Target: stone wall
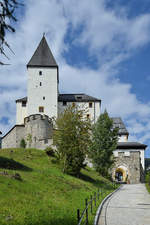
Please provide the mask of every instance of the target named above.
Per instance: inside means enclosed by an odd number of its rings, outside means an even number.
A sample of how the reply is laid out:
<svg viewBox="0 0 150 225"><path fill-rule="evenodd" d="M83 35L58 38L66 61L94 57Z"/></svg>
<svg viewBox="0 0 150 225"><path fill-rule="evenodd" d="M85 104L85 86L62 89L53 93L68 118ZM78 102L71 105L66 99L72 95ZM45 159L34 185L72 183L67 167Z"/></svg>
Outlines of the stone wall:
<svg viewBox="0 0 150 225"><path fill-rule="evenodd" d="M140 156L140 152L138 151L130 151L130 156L125 156L125 153L123 152L118 152L118 156L116 157L115 158L115 164L112 170L112 175L114 180L115 178L115 171L120 167L125 168L127 169L126 173L127 175L127 179L129 183L133 184L140 183L141 181L141 169Z"/></svg>
<svg viewBox="0 0 150 225"><path fill-rule="evenodd" d="M44 149L52 144L52 140L53 126L52 122L49 118L49 117L45 115L36 114L25 118L25 139L27 140L28 135L31 135L32 141L30 145L28 141L27 143L27 147L30 147L40 149Z"/></svg>
<svg viewBox="0 0 150 225"><path fill-rule="evenodd" d="M20 142L23 137L24 139L25 129L23 125L15 125L2 139L2 148L16 148L20 147Z"/></svg>

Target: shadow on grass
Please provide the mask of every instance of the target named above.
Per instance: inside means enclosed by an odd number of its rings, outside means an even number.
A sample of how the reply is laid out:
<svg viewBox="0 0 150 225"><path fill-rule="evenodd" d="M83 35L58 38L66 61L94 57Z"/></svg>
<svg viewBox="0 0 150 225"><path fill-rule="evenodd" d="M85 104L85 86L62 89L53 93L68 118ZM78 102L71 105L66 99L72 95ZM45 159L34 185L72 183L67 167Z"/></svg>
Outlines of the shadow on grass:
<svg viewBox="0 0 150 225"><path fill-rule="evenodd" d="M27 221L26 220L25 225L27 224L36 225L77 225L77 221L74 219L70 217L67 218L66 216L65 218L61 218L49 219L45 218L47 219L41 219L37 221L33 222L34 221L30 222L32 221Z"/></svg>
<svg viewBox="0 0 150 225"><path fill-rule="evenodd" d="M87 182L89 182L93 184L95 186L99 188L102 188L100 187L105 188L107 189L110 190L112 189L112 187L110 183L106 183L106 181L95 179L94 179L87 175L80 173L79 178Z"/></svg>
<svg viewBox="0 0 150 225"><path fill-rule="evenodd" d="M32 169L26 166L25 165L18 162L12 159L7 158L3 157L0 156L0 168L5 169L17 170L28 171L32 171Z"/></svg>

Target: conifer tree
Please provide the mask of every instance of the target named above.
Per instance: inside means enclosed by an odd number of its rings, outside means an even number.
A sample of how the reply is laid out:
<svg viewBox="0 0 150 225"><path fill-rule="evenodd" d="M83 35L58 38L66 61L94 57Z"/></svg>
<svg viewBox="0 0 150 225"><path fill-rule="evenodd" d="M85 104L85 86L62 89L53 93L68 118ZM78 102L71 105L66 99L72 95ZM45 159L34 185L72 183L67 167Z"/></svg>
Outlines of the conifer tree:
<svg viewBox="0 0 150 225"><path fill-rule="evenodd" d="M92 141L90 154L93 161L94 166L99 173L104 176L107 176L110 169L114 162L113 156L113 152L116 148L117 147L118 135L118 128L113 128L113 123L112 119L110 119L108 114L106 110L105 111L103 114L101 114L96 123L93 127L92 132Z"/></svg>
<svg viewBox="0 0 150 225"><path fill-rule="evenodd" d="M56 121L56 129L54 133L53 139L60 157L60 160L62 164L63 168L63 172L68 173L74 175L79 175L79 173L83 165L90 143L90 133L91 125L90 120L85 118L84 114L84 110L80 110L78 107L74 106L70 106L63 112L65 113L60 114L57 120Z"/></svg>

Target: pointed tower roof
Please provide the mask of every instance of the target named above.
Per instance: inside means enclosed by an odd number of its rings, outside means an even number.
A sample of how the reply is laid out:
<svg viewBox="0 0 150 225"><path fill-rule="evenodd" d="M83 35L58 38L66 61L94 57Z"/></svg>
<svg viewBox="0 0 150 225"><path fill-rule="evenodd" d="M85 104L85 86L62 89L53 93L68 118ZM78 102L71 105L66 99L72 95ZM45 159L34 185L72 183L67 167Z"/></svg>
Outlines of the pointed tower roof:
<svg viewBox="0 0 150 225"><path fill-rule="evenodd" d="M58 66L52 53L50 49L44 36L43 37L37 48L32 57L27 65L27 67L58 67Z"/></svg>

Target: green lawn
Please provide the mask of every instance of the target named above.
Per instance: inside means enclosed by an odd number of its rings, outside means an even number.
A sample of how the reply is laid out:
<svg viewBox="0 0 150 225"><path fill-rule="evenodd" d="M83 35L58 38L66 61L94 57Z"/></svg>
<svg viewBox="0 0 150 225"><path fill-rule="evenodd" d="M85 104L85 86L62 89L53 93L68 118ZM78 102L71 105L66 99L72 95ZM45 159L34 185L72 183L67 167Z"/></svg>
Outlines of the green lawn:
<svg viewBox="0 0 150 225"><path fill-rule="evenodd" d="M60 166L52 161L54 159L47 156L43 151L32 149L33 150L25 149L1 149L0 152L0 224L3 225L77 225L76 212L77 208L83 209L84 207L85 198L89 198L99 187L105 191L105 195L113 191L113 186L109 181L101 177L94 171L88 168L83 170L79 179L62 173ZM19 173L22 179L21 181L13 178L14 173ZM94 217L94 213L90 218L90 225L92 225Z"/></svg>

